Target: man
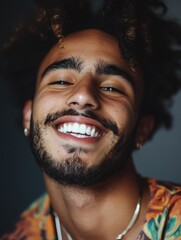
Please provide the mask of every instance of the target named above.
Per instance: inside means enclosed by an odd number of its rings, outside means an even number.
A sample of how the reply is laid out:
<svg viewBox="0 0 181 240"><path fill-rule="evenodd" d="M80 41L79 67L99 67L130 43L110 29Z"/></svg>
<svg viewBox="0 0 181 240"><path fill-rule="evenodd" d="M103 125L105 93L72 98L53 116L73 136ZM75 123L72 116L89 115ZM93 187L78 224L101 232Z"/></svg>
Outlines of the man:
<svg viewBox="0 0 181 240"><path fill-rule="evenodd" d="M181 31L179 26L172 22L163 20L157 10L165 10L164 4L159 1L133 1L122 0L106 1L103 8L97 15L91 12L86 1L38 1L37 14L34 21L17 29L3 52L9 60L3 68L10 80L15 80L16 90L21 90L20 99L23 109L23 122L25 135L29 137L33 152L39 165L42 169L48 193L32 204L21 216L12 233L4 235L1 239L72 239L77 240L102 239L106 240L117 239L181 239L181 187L171 184L143 178L137 174L134 168L131 155L135 149L140 149L145 142L152 137L153 133L162 125L169 127L170 123L170 115L167 110L165 102L180 89L180 80L177 74L180 64L180 54L170 46L173 40L178 41L177 33Z"/></svg>

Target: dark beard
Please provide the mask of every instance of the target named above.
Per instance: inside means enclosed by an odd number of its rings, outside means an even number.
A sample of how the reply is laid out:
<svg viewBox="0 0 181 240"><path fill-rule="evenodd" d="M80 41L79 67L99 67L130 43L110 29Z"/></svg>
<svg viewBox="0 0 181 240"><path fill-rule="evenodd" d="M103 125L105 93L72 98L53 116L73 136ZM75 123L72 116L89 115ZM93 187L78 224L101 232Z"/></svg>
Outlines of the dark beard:
<svg viewBox="0 0 181 240"><path fill-rule="evenodd" d="M115 138L118 139L116 144L112 147L111 151L104 156L101 162L97 165L89 167L82 161L80 157L82 153L86 154L86 149L82 148L75 148L69 145L66 146L67 153L71 154L71 157L59 161L53 157L50 153L48 153L44 144L44 140L42 134L46 127L46 126L50 124L54 116L57 118L64 115L77 115L70 111L69 112L59 113L53 114L51 118L49 115L43 124L35 122L31 118L31 125L30 138L32 149L38 164L48 176L57 182L61 184L68 185L75 185L83 188L88 187L92 187L96 185L100 184L108 180L112 176L118 173L121 173L124 168L131 153L133 148L134 134L126 139L120 134L116 125L105 120L98 118L95 114L91 114L94 119L98 120L102 123L104 120L104 126L107 125L107 127L111 129L114 134ZM91 116L88 112L85 116Z"/></svg>

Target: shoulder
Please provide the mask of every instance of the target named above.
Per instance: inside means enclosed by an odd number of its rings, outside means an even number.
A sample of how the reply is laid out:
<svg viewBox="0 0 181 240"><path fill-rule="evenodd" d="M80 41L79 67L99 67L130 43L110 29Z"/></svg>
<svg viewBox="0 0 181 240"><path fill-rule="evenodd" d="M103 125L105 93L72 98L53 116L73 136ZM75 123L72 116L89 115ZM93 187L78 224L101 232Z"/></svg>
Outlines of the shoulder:
<svg viewBox="0 0 181 240"><path fill-rule="evenodd" d="M181 192L181 185L176 183L166 181L162 181L151 178L148 178L147 181L148 181L150 190L157 189L162 189L170 193L171 194L173 194Z"/></svg>
<svg viewBox="0 0 181 240"><path fill-rule="evenodd" d="M149 188L150 194L150 198L147 211L146 217L146 221L144 227L144 231L149 238L147 239L163 239L167 240L177 239L181 239L181 185L168 182L160 181L153 179L148 179Z"/></svg>
<svg viewBox="0 0 181 240"><path fill-rule="evenodd" d="M160 209L160 212L166 211L169 216L175 215L180 216L181 216L181 211L180 213L181 207L181 185L173 183L155 180L156 179L148 179L150 192L150 204L149 202L150 208L155 209L155 208L159 211Z"/></svg>
<svg viewBox="0 0 181 240"><path fill-rule="evenodd" d="M43 194L42 196L35 201L21 214L19 219L15 225L14 228L11 233L6 234L1 237L0 239L5 240L18 240L22 239L31 240L37 239L38 240L48 239L53 240L54 238L54 225L51 212L50 204L50 200L47 194Z"/></svg>

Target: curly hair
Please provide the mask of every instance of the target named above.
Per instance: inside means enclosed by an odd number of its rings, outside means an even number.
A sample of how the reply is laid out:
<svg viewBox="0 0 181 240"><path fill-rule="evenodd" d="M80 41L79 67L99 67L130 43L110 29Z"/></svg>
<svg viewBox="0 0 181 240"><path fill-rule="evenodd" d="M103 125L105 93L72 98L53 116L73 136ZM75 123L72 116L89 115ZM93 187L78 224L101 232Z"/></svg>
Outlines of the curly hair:
<svg viewBox="0 0 181 240"><path fill-rule="evenodd" d="M26 100L33 99L35 91L36 76L41 61L53 45L69 34L83 29L94 28L102 30L116 37L119 43L120 51L123 56L133 69L137 63L141 67L144 79L144 85L145 89L141 114L145 114L153 115L155 119L155 126L154 133L159 127L163 126L167 128L171 127L172 118L169 109L169 104L172 96L178 92L181 86L180 76L181 58L181 51L178 47L181 42L181 28L179 24L173 21L164 19L167 9L164 3L160 0L105 0L103 6L96 13L92 11L88 0L36 0L36 11L33 20L22 23L16 28L11 37L4 47L1 52L1 73L3 73L3 78L8 80L15 89L18 105L22 107Z"/></svg>

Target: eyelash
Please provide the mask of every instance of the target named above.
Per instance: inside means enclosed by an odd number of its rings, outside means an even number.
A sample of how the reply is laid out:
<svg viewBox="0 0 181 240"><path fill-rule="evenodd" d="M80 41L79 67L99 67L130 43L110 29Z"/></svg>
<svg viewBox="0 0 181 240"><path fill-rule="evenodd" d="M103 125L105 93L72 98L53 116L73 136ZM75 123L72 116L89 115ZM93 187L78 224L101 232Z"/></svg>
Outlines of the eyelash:
<svg viewBox="0 0 181 240"><path fill-rule="evenodd" d="M64 80L59 80L49 83L49 85L57 85L55 84L60 85L73 85L69 82Z"/></svg>
<svg viewBox="0 0 181 240"><path fill-rule="evenodd" d="M109 92L117 92L122 94L126 94L124 92L119 89L118 89L114 87L111 87L108 86L104 87L100 87L101 90Z"/></svg>
<svg viewBox="0 0 181 240"><path fill-rule="evenodd" d="M109 93L113 92L113 93L115 92L126 95L125 92L124 92L121 90L117 88L110 86L106 86L104 87L100 87L100 90L107 92L111 92ZM49 83L49 85L72 85L72 83L64 80L59 80Z"/></svg>

